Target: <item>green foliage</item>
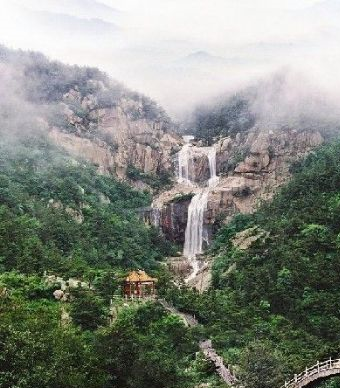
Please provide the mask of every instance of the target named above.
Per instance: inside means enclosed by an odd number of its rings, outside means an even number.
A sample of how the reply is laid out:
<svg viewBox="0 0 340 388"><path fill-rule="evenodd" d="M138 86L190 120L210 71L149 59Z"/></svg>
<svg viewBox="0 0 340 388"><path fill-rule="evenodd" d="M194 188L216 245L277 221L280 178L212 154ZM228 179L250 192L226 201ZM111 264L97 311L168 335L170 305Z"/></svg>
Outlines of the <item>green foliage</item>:
<svg viewBox="0 0 340 388"><path fill-rule="evenodd" d="M26 273L41 273L45 270L57 271L79 276L85 271L87 266L122 268L131 268L136 267L147 268L154 267L157 260L161 259L167 247L157 247L157 237L153 229L145 226L139 219L134 209L149 205L150 195L133 190L126 184L118 182L111 178L98 175L94 168L84 163L74 162L66 155L46 141L41 134L40 138L25 138L14 144L0 144L0 163L2 167L0 175L0 266L6 270L16 269Z"/></svg>
<svg viewBox="0 0 340 388"><path fill-rule="evenodd" d="M205 140L209 144L213 143L214 138L232 136L236 136L237 133L243 132L249 130L255 123L255 117L249 108L249 100L240 94L233 96L227 100L211 108L200 107L196 110L192 124L197 138Z"/></svg>
<svg viewBox="0 0 340 388"><path fill-rule="evenodd" d="M110 376L111 385L119 387L161 388L182 387L187 387L190 381L184 371L196 349L189 332L178 317L166 313L161 306L156 306L151 303L135 308L124 309L111 329L100 337L97 346L97 354L103 361Z"/></svg>
<svg viewBox="0 0 340 388"><path fill-rule="evenodd" d="M338 377L332 377L334 378L330 378L330 379L320 383L319 386L321 388L339 388L340 386L340 378Z"/></svg>
<svg viewBox="0 0 340 388"><path fill-rule="evenodd" d="M79 289L79 290L72 291L71 312L70 316L75 324L80 326L84 330L94 330L106 323L106 312L104 303L103 299L97 296L95 292L88 290L83 290Z"/></svg>
<svg viewBox="0 0 340 388"><path fill-rule="evenodd" d="M243 385L247 388L266 388L279 387L283 378L283 361L282 356L277 353L270 343L257 341L248 345L246 349L242 352L240 364L242 368L242 372L240 377Z"/></svg>
<svg viewBox="0 0 340 388"><path fill-rule="evenodd" d="M294 373L300 373L306 366L313 365L316 361L338 356L340 349L340 288L340 253L339 249L340 213L339 193L340 189L340 141L322 147L300 163L291 182L269 203L265 204L253 215L239 215L229 224L223 227L216 236L211 252L215 257L213 268L213 287L201 295L185 288L169 290L167 296L181 309L195 314L213 340L215 345L229 362L238 365L248 386L279 386ZM244 251L233 245L232 240L238 232L254 227L265 232L266 237L260 238ZM268 381L261 378L263 367L274 371ZM266 346L263 350L256 350L258 346ZM245 355L250 357L248 363L244 361ZM280 363L284 369L276 370ZM257 345L253 350L254 338Z"/></svg>
<svg viewBox="0 0 340 388"><path fill-rule="evenodd" d="M193 197L196 194L192 193L180 193L182 194L177 194L167 203L177 203L186 201L190 201Z"/></svg>
<svg viewBox="0 0 340 388"><path fill-rule="evenodd" d="M1 281L6 283L9 288L9 296L0 298L0 386L6 388L18 387L23 388L40 387L45 388L57 386L64 388L78 388L83 387L98 388L102 387L106 380L105 374L99 369L94 361L91 342L86 336L70 327L61 327L60 322L61 312L56 302L47 300L40 294L32 295L28 290L43 288L44 284L40 281L39 288L37 278L26 278L24 282L22 275L10 274L5 278L1 276Z"/></svg>
<svg viewBox="0 0 340 388"><path fill-rule="evenodd" d="M110 328L107 324L107 303L93 290L73 289L71 303L57 302L52 296L53 287L49 288L38 276L27 276L14 272L0 275L0 291L5 287L7 291L6 295L0 292L0 386L6 388L18 387L23 388L39 387L46 388L52 387L73 388L87 387L91 388L118 387L134 388L171 387L175 388L192 387L195 376L188 372L197 350L197 345L192 333L179 318L166 312L162 306L153 302L143 304L119 305L117 318ZM70 309L72 321L66 324L61 316Z"/></svg>
<svg viewBox="0 0 340 388"><path fill-rule="evenodd" d="M53 299L52 294L55 289L55 285L52 284L50 285L42 281L40 276L32 275L25 275L21 273L17 272L5 272L0 275L0 287L3 288L4 287L11 296L29 299Z"/></svg>
<svg viewBox="0 0 340 388"><path fill-rule="evenodd" d="M165 171L160 171L157 175L144 172L132 165L127 166L127 177L133 181L141 181L145 183L155 190L158 191L172 184L171 174Z"/></svg>

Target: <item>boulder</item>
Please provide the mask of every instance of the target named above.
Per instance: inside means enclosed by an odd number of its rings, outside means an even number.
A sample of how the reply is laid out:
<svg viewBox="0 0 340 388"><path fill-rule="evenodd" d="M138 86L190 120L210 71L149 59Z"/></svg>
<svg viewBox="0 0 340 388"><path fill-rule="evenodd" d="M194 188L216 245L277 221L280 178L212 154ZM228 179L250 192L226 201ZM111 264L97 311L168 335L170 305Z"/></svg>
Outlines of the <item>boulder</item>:
<svg viewBox="0 0 340 388"><path fill-rule="evenodd" d="M63 291L60 289L56 290L53 293L53 295L56 300L62 300L62 299L64 296L64 291Z"/></svg>

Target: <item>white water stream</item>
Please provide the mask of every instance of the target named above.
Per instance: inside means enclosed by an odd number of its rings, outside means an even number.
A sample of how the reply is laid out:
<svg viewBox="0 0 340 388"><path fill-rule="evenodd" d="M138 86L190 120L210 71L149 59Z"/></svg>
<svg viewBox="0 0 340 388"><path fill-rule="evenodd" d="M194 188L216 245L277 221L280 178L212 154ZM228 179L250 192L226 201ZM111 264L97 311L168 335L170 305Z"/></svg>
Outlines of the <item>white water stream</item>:
<svg viewBox="0 0 340 388"><path fill-rule="evenodd" d="M178 182L181 183L185 184L189 186L193 186L192 182L190 181L189 174L190 163L192 163L191 153L191 149L192 145L191 146L190 142L195 137L191 136L183 136L185 143L181 150L179 151L178 156Z"/></svg>
<svg viewBox="0 0 340 388"><path fill-rule="evenodd" d="M204 228L204 214L207 208L208 199L210 188L215 186L218 182L218 177L216 173L216 151L215 147L193 147L190 143L191 137L184 138L185 143L178 155L178 163L179 167L178 172L178 182L190 186L195 186L195 183L190 180L190 164L195 162L192 153L192 149L195 148L195 152L203 153L208 157L210 176L207 182L207 187L199 188L199 191L191 200L188 210L188 217L185 235L185 239L183 255L188 258L192 267L192 273L184 280L187 282L196 277L199 270L199 263L196 256L203 253L203 242L206 240Z"/></svg>

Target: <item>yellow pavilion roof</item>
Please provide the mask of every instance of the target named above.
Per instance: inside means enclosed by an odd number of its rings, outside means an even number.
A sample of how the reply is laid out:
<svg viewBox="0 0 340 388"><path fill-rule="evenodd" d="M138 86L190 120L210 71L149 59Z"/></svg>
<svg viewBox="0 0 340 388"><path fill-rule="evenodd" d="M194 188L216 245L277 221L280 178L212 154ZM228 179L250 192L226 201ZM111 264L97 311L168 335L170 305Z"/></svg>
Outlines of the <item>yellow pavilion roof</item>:
<svg viewBox="0 0 340 388"><path fill-rule="evenodd" d="M127 282L155 282L158 280L155 278L153 278L148 275L145 271L139 270L137 271L131 271L128 275L125 280Z"/></svg>

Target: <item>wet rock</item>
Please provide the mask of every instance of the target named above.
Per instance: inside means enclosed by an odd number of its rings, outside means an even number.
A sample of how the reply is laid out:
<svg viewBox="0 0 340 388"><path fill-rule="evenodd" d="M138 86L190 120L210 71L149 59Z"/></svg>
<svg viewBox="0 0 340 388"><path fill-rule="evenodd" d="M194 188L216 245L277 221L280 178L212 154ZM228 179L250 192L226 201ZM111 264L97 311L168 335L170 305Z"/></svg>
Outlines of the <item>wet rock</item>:
<svg viewBox="0 0 340 388"><path fill-rule="evenodd" d="M168 240L181 244L184 244L185 232L188 216L188 208L191 200L185 200L183 201L167 203L160 211L160 220L159 222L162 230Z"/></svg>

